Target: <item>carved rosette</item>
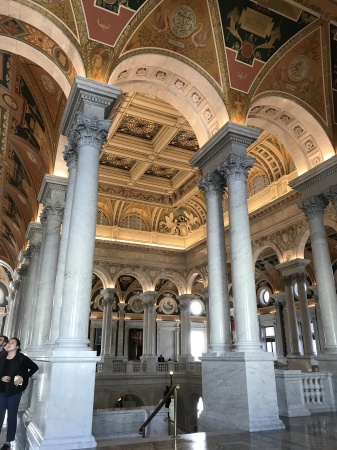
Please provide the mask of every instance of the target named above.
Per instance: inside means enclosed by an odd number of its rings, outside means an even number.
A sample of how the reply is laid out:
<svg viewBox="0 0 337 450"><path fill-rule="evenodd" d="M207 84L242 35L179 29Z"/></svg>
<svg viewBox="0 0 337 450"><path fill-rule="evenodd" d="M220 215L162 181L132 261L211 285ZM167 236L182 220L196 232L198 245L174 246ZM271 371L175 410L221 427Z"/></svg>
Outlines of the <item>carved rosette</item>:
<svg viewBox="0 0 337 450"><path fill-rule="evenodd" d="M65 149L63 153L63 157L65 161L69 171L76 169L77 162L78 156L77 158L77 153L74 148L74 144L73 143L69 143L65 148Z"/></svg>
<svg viewBox="0 0 337 450"><path fill-rule="evenodd" d="M42 225L44 225L49 221L58 222L56 223L61 224L63 216L64 209L64 205L59 202L57 202L53 204L52 203L48 203L44 208L40 216L40 220Z"/></svg>
<svg viewBox="0 0 337 450"><path fill-rule="evenodd" d="M98 119L97 117L89 117L80 112L76 112L76 117L71 129L70 135L70 139L77 145L77 150L79 145L89 145L94 147L99 150L101 150L102 146L105 142L111 125L111 120Z"/></svg>
<svg viewBox="0 0 337 450"><path fill-rule="evenodd" d="M319 217L323 219L324 211L325 209L328 204L328 200L323 196L312 196L312 197L306 200L302 201L298 203L298 207L303 211L306 216L308 220Z"/></svg>
<svg viewBox="0 0 337 450"><path fill-rule="evenodd" d="M229 180L240 180L245 182L247 178L249 170L253 167L254 162L254 158L244 157L239 156L232 153L223 163L221 163L218 169L221 174L225 176Z"/></svg>
<svg viewBox="0 0 337 450"><path fill-rule="evenodd" d="M217 172L208 172L201 180L196 183L200 190L203 191L206 197L209 195L220 195L222 196L224 188L225 188L226 184L226 180Z"/></svg>

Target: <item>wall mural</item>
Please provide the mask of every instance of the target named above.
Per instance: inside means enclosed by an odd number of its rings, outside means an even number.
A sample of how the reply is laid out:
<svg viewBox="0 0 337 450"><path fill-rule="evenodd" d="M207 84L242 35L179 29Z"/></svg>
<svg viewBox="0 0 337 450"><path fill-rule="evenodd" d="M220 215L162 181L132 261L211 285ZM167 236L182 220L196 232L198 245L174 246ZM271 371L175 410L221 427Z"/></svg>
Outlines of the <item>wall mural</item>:
<svg viewBox="0 0 337 450"><path fill-rule="evenodd" d="M267 6L263 6L263 2L258 2L251 0L238 0L233 8L233 2L219 1L219 5L225 41L227 61L231 87L238 90L248 93L254 80L265 64L288 40L317 18L298 7L276 0L269 0Z"/></svg>
<svg viewBox="0 0 337 450"><path fill-rule="evenodd" d="M71 0L30 0L40 6L49 11L63 22L71 31L77 37L77 29Z"/></svg>
<svg viewBox="0 0 337 450"><path fill-rule="evenodd" d="M207 1L203 0L196 2L192 0L177 0L174 4L169 0L164 0L155 8L142 23L129 40L123 50L122 54L135 50L143 48L158 48L174 52L187 58L204 69L216 81L218 85L221 85L221 80L217 57L216 47L212 31L212 24Z"/></svg>
<svg viewBox="0 0 337 450"><path fill-rule="evenodd" d="M186 236L196 229L200 227L201 223L199 218L195 216L193 212L184 208L179 208L173 211L171 210L164 210L161 215L159 219L158 231L162 233L181 236Z"/></svg>

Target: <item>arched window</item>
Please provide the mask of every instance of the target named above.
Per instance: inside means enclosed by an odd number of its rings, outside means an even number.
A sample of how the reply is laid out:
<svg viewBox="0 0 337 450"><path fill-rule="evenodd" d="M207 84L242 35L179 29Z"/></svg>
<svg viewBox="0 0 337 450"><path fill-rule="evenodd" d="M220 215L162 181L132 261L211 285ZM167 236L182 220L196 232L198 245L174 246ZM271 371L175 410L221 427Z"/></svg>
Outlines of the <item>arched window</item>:
<svg viewBox="0 0 337 450"><path fill-rule="evenodd" d="M102 225L109 225L109 219L108 215L101 210L98 210L97 213L97 224Z"/></svg>
<svg viewBox="0 0 337 450"><path fill-rule="evenodd" d="M137 230L142 231L147 231L149 230L148 225L145 220L138 216L134 215L130 215L125 217L121 220L120 225L121 228L125 228Z"/></svg>
<svg viewBox="0 0 337 450"><path fill-rule="evenodd" d="M269 185L269 182L268 177L264 174L259 174L254 177L253 178L250 182L247 189L247 196L248 198L256 194L261 191Z"/></svg>

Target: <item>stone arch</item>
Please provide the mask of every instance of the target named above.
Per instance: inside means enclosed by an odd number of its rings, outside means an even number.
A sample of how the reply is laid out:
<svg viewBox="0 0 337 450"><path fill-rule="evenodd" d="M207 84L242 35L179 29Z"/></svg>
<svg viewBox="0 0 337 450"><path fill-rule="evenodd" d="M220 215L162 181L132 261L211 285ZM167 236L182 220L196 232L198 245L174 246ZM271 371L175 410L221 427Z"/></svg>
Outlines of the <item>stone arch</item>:
<svg viewBox="0 0 337 450"><path fill-rule="evenodd" d="M147 274L145 273L141 270L136 268L137 269L124 268L114 275L112 282L112 286L116 286L117 281L120 276L127 275L135 277L139 282L142 286L143 292L151 290L153 290L151 281Z"/></svg>
<svg viewBox="0 0 337 450"><path fill-rule="evenodd" d="M293 160L299 176L315 166L332 157L335 153L331 140L322 126L316 118L294 100L288 99L278 96L268 94L257 97L252 103L247 118L247 125L254 126L267 131L276 137L285 147L291 156Z"/></svg>
<svg viewBox="0 0 337 450"><path fill-rule="evenodd" d="M116 396L115 392L111 393L109 397L109 408L113 408L118 399L119 398L123 397L123 399L127 399L130 398L130 400L125 400L128 401L132 401L132 400L137 404L134 406L144 406L145 404L141 396L137 391L128 389L127 393L123 391L121 393ZM123 405L124 407L124 402Z"/></svg>
<svg viewBox="0 0 337 450"><path fill-rule="evenodd" d="M93 273L97 275L101 280L103 284L103 289L108 288L112 286L112 280L110 275L108 271L100 267L94 266Z"/></svg>
<svg viewBox="0 0 337 450"><path fill-rule="evenodd" d="M0 266L2 266L6 268L10 273L12 278L14 278L14 272L11 266L6 262L0 259Z"/></svg>
<svg viewBox="0 0 337 450"><path fill-rule="evenodd" d="M178 295L181 295L186 293L187 292L186 283L185 279L179 274L177 273L168 273L164 271L159 275L156 277L153 283L153 289L155 289L155 287L159 280L163 279L164 278L168 279L173 282L176 286L178 290Z"/></svg>
<svg viewBox="0 0 337 450"><path fill-rule="evenodd" d="M193 270L188 274L187 281L186 293L190 293L192 292L193 282L195 280L196 276L200 275L202 278L204 282L204 287L206 287L206 280L204 279L204 275L198 270Z"/></svg>
<svg viewBox="0 0 337 450"><path fill-rule="evenodd" d="M255 249L253 252L253 262L254 266L259 256L264 250L268 248L272 248L275 252L279 260L279 264L283 262L283 256L281 251L277 246L277 245L270 241L265 241L263 245L256 248Z"/></svg>
<svg viewBox="0 0 337 450"><path fill-rule="evenodd" d="M305 245L310 235L309 223L308 225L307 223L307 227L305 230L299 237L296 244L296 254L293 258L304 258ZM337 223L333 220L329 218L325 217L324 218L324 224L326 228L328 226L332 228L337 232Z"/></svg>
<svg viewBox="0 0 337 450"><path fill-rule="evenodd" d="M196 135L200 147L225 123L230 119L223 101L213 86L197 71L185 63L172 57L158 54L139 54L126 59L119 64L110 76L109 83L119 87L125 92L138 92L157 97L172 105L186 118Z"/></svg>

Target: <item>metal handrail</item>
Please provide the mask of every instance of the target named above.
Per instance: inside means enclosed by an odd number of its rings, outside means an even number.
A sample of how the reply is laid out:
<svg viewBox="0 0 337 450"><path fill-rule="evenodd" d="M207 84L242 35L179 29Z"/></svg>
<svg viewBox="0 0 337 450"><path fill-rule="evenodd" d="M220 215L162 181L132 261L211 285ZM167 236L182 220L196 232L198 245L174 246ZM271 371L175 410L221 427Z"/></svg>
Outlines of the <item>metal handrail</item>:
<svg viewBox="0 0 337 450"><path fill-rule="evenodd" d="M145 429L146 427L152 420L160 410L163 406L170 398L173 392L174 396L174 436L172 437L177 437L177 391L180 387L179 385L175 385L171 387L170 388L170 389L166 395L153 412L143 424L139 429L139 434L141 434L143 439L145 436Z"/></svg>

